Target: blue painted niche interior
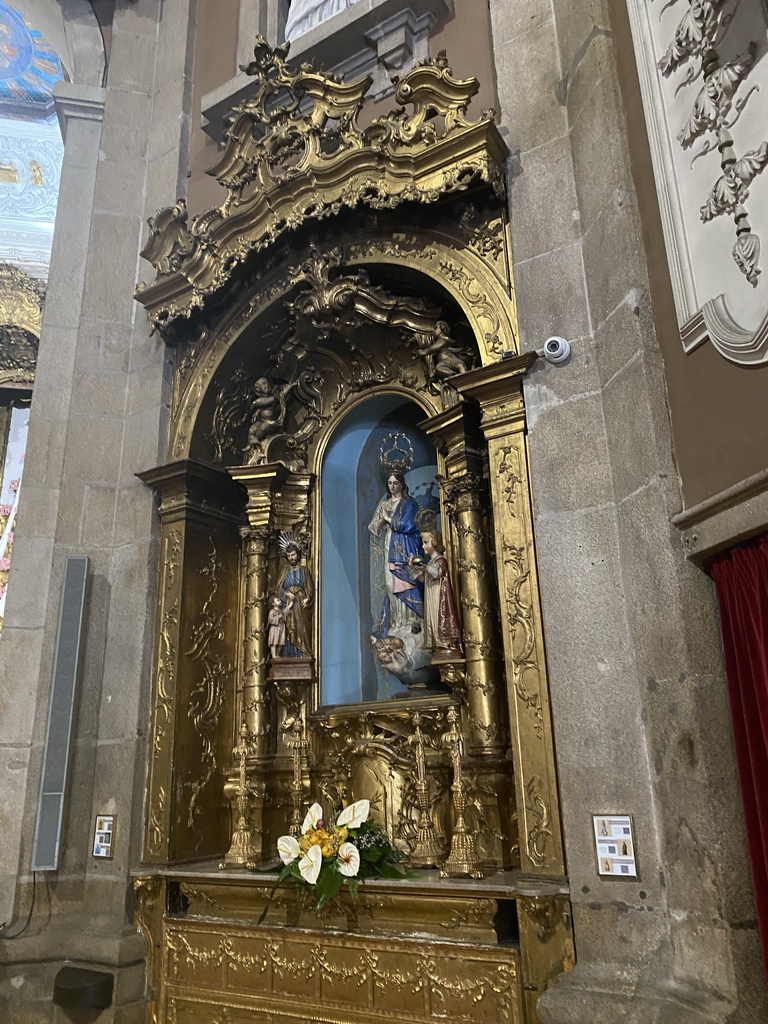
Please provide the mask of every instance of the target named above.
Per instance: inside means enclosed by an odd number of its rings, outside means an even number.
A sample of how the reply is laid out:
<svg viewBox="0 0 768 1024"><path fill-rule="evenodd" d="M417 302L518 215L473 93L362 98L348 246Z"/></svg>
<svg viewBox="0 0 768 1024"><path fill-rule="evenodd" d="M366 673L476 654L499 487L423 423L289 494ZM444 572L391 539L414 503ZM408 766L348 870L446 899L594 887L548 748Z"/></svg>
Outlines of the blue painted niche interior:
<svg viewBox="0 0 768 1024"><path fill-rule="evenodd" d="M410 492L421 505L440 509L435 448L417 424L425 418L425 412L413 402L404 402L402 396L384 393L359 405L340 422L328 445L321 470L320 641L321 704L328 706L387 699L404 690L403 685L377 662L372 653L370 635L384 596L383 570L383 549L367 528L386 489L386 475L379 460L382 443L394 430L407 434L414 448L413 466L405 476Z"/></svg>

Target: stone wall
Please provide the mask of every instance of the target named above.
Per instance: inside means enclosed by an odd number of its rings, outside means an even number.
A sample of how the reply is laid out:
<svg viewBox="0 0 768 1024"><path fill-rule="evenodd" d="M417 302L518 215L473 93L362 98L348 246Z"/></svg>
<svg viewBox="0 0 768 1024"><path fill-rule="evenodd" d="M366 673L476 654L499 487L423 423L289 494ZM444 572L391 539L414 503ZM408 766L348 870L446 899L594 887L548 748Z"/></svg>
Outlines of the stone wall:
<svg viewBox="0 0 768 1024"><path fill-rule="evenodd" d="M745 1022L763 1019L760 962L731 737L715 601L711 581L685 561L680 536L669 520L681 506L637 200L627 142L627 130L616 64L633 58L617 42L627 38L624 5L596 0L491 0L501 117L510 149L510 210L522 347L538 350L552 333L569 338L574 353L561 368L541 361L531 372L526 388L539 562L567 855L573 903L577 966L541 999L541 1015L549 1024L612 1018L628 1022L730 1020ZM590 815L609 811L634 815L640 875L638 882L598 878Z"/></svg>
<svg viewBox="0 0 768 1024"><path fill-rule="evenodd" d="M64 959L115 972L115 1004L98 1019L126 1024L144 1020L144 943L133 928L130 866L138 861L145 773L145 741L157 554L152 494L134 474L164 460L169 387L169 357L160 338L149 336L145 315L133 300L147 215L184 194L188 156L191 69L196 3L189 0L138 0L115 11L107 86L65 83L56 98L66 140L62 178L5 625L0 643L2 818L0 837L0 919L12 920L11 933L23 926L32 896L30 860L65 557L85 554L91 561L83 660L75 717L69 798L59 871L37 875L35 908L29 926L17 940L5 942L0 979L0 1018L13 1024L59 1020L51 1001L53 977ZM89 856L96 812L114 812L117 824L114 860L98 861Z"/></svg>

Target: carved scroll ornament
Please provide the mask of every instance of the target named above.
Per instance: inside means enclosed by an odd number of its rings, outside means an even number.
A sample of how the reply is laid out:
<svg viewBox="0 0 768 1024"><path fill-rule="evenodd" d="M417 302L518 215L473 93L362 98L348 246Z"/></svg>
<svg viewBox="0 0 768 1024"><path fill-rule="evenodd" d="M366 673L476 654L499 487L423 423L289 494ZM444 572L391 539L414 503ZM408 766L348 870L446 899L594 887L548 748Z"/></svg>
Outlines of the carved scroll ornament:
<svg viewBox="0 0 768 1024"><path fill-rule="evenodd" d="M483 111L478 122L467 120L466 109L479 87L477 79L456 80L444 54L421 63L397 82L396 99L403 106L361 128L357 120L372 81L370 77L348 84L307 64L297 69L286 62L288 46L272 48L258 36L253 61L244 70L256 80L254 95L235 108L228 122L222 157L212 172L227 191L225 202L188 221L184 199L149 220L150 235L142 254L158 271L155 282L137 289L137 297L146 307L153 327L162 326L203 306L205 297L223 285L249 252L270 247L286 230L360 204L375 209L393 209L408 200L426 204L484 182L503 194L502 166L507 150L493 123L493 112Z"/></svg>

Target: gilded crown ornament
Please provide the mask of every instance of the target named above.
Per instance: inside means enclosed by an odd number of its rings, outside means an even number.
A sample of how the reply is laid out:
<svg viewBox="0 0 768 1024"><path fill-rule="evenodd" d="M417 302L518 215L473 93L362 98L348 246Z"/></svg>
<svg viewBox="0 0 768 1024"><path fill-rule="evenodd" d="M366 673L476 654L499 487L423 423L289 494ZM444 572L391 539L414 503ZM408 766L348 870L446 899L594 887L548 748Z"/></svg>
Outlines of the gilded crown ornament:
<svg viewBox="0 0 768 1024"><path fill-rule="evenodd" d="M379 455L381 466L388 473L407 473L413 465L414 452L412 443L406 434L398 431L392 433L382 442Z"/></svg>

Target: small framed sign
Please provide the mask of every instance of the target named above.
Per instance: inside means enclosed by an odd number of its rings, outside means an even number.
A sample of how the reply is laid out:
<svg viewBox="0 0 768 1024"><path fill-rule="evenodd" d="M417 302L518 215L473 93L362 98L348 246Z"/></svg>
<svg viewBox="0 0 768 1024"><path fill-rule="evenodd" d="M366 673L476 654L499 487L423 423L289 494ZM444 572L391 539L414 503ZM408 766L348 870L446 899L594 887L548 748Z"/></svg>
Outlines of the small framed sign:
<svg viewBox="0 0 768 1024"><path fill-rule="evenodd" d="M630 815L604 815L593 815L593 822L599 875L620 878L638 879L632 821Z"/></svg>
<svg viewBox="0 0 768 1024"><path fill-rule="evenodd" d="M115 827L115 819L114 815L105 815L103 814L96 817L92 856L99 858L112 858L113 854L113 846Z"/></svg>

